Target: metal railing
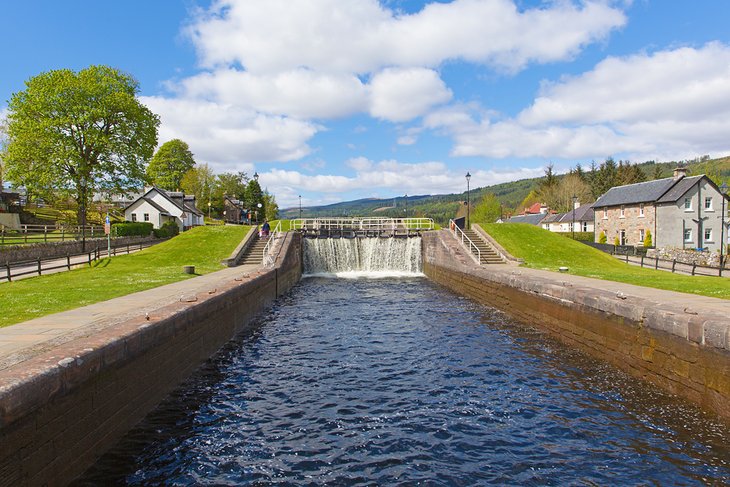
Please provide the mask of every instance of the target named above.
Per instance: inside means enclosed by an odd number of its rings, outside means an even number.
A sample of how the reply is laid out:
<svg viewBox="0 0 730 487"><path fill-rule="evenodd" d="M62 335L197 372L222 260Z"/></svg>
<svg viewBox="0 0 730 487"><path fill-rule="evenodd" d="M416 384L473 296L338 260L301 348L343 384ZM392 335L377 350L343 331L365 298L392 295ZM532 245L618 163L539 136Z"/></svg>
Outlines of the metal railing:
<svg viewBox="0 0 730 487"><path fill-rule="evenodd" d="M477 246L463 231L453 220L449 220L449 227L452 232L457 239L460 239L462 245L468 249L472 255L476 255L477 261L481 264L481 251ZM468 245L464 243L468 241Z"/></svg>
<svg viewBox="0 0 730 487"><path fill-rule="evenodd" d="M276 257L272 255L274 248L274 242L280 238L282 233L281 228L281 220L279 220L276 226L273 231L269 237L267 242L263 250L263 264L265 267L269 267L273 266Z"/></svg>
<svg viewBox="0 0 730 487"><path fill-rule="evenodd" d="M370 230L396 230L400 229L409 230L432 230L435 226L433 219L429 218L313 218L311 219L298 219L292 220L291 225L292 230L361 230L365 231Z"/></svg>

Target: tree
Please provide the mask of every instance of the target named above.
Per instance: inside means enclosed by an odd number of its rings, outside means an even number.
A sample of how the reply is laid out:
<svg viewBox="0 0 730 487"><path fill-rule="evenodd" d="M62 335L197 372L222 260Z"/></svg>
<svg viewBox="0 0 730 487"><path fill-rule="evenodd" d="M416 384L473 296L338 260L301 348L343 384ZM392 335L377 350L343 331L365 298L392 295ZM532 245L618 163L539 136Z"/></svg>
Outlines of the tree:
<svg viewBox="0 0 730 487"><path fill-rule="evenodd" d="M213 199L217 202L222 202L225 195L244 201L245 198L248 178L245 172L239 172L237 173L224 173L217 175Z"/></svg>
<svg viewBox="0 0 730 487"><path fill-rule="evenodd" d="M472 211L471 219L475 222L482 223L492 223L501 217L501 203L493 193L486 193Z"/></svg>
<svg viewBox="0 0 730 487"><path fill-rule="evenodd" d="M628 161L620 161L617 170L618 185L624 185L633 184L646 181L646 176L638 165L632 164Z"/></svg>
<svg viewBox="0 0 730 487"><path fill-rule="evenodd" d="M179 191L181 188L181 181L186 172L193 168L196 163L187 143L179 139L173 139L163 144L157 151L152 158L147 168L146 173L148 182L165 190L172 191Z"/></svg>
<svg viewBox="0 0 730 487"><path fill-rule="evenodd" d="M600 231L602 232L599 235L598 243L605 244L607 243L607 237L604 231Z"/></svg>
<svg viewBox="0 0 730 487"><path fill-rule="evenodd" d="M186 172L181 181L181 188L185 194L191 194L195 196L198 207L203 211L207 208L209 201L212 205L212 197L216 179L211 168L206 164L201 164L195 166Z"/></svg>
<svg viewBox="0 0 730 487"><path fill-rule="evenodd" d="M26 89L11 96L8 107L8 141L3 154L7 179L15 184L49 188L72 195L79 205L79 223L85 224L88 204L94 191L123 193L141 187L145 178L144 164L152 155L157 142L158 117L137 100L138 82L129 75L107 66L91 66L78 72L67 69L55 70L39 74L26 82Z"/></svg>
<svg viewBox="0 0 730 487"><path fill-rule="evenodd" d="M263 195L265 214L266 219L270 220L274 220L278 219L279 208L274 196L267 191L264 191Z"/></svg>
<svg viewBox="0 0 730 487"><path fill-rule="evenodd" d="M259 219L263 218L266 214L265 202L263 196L263 192L258 182L257 177L249 181L247 186L244 200L247 206L252 211L252 218L256 215ZM261 203L261 208L257 207Z"/></svg>
<svg viewBox="0 0 730 487"><path fill-rule="evenodd" d="M643 243L643 246L646 248L652 247L653 244L652 239L651 232L647 229Z"/></svg>
<svg viewBox="0 0 730 487"><path fill-rule="evenodd" d="M591 190L593 198L596 199L602 195L611 188L618 185L618 170L615 161L610 156L599 167L591 179Z"/></svg>

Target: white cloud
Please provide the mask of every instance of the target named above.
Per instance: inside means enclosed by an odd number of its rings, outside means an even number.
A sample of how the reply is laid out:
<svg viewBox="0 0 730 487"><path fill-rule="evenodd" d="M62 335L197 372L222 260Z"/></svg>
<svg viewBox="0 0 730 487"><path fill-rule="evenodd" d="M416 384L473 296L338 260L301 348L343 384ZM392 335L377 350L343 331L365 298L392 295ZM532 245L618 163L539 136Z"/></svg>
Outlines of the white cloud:
<svg viewBox="0 0 730 487"><path fill-rule="evenodd" d="M388 68L374 75L369 85L371 96L370 114L375 117L395 122L404 122L425 114L432 106L448 102L451 98L452 94L434 70L421 68Z"/></svg>
<svg viewBox="0 0 730 487"><path fill-rule="evenodd" d="M198 162L208 162L218 171L236 170L256 162L296 160L308 154L310 149L306 142L320 129L317 125L285 117L267 115L229 105L202 101L153 97L141 97L140 101L161 117L159 140L163 142L175 138L187 141Z"/></svg>
<svg viewBox="0 0 730 487"><path fill-rule="evenodd" d="M711 43L699 48L683 48L621 58L609 57L584 74L544 85L538 98L515 118L491 121L489 114L476 115L466 107L449 107L433 112L424 118L424 126L450 135L454 138L453 156L483 156L496 158L527 157L576 159L623 155L634 160L684 158L709 153L727 153L730 149L727 134L730 130L730 47L717 43Z"/></svg>
<svg viewBox="0 0 730 487"><path fill-rule="evenodd" d="M613 30L624 25L627 19L622 11L611 7L604 1L585 1L580 7L569 1L562 1L538 8L521 11L510 0L457 0L447 3L431 3L415 14L398 14L372 0L219 0L207 11L203 11L191 25L189 31L204 65L209 67L238 64L255 73L279 72L304 67L324 72L371 73L388 66L437 66L447 60L460 60L497 65L510 70L520 69L530 62L548 62L569 58L585 45L604 38Z"/></svg>

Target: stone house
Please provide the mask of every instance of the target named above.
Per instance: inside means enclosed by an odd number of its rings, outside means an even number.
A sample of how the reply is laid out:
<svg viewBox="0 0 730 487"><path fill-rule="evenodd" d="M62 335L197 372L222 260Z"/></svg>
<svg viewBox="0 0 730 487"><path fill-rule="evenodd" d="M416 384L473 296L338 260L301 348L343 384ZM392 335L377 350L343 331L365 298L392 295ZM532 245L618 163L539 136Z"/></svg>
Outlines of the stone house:
<svg viewBox="0 0 730 487"><path fill-rule="evenodd" d="M134 222L138 221L151 222L154 228L159 228L167 221L175 221L181 231L197 226L204 225L204 215L196 206L195 196L185 194L181 192L169 192L156 187L151 187L128 206L124 210L126 220Z"/></svg>
<svg viewBox="0 0 730 487"><path fill-rule="evenodd" d="M674 247L678 248L719 250L721 239L723 197L727 211L727 196L723 196L717 186L705 175L687 177L685 168L676 168L673 177L611 188L592 205L595 213L595 237L597 242L603 231L611 244L617 236L621 245L642 246L647 232L651 232L653 245L658 248ZM727 219L725 219L725 235L727 235Z"/></svg>
<svg viewBox="0 0 730 487"><path fill-rule="evenodd" d="M226 195L224 198L224 220L228 223L240 224L247 221L247 211L244 207L244 203L237 199Z"/></svg>

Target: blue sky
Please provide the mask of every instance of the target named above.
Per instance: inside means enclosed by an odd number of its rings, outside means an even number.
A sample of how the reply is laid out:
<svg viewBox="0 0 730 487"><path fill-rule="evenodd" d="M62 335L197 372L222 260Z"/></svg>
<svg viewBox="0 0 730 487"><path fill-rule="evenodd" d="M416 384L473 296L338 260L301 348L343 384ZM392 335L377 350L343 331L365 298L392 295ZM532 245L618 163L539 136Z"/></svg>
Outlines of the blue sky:
<svg viewBox="0 0 730 487"><path fill-rule="evenodd" d="M216 172L233 171L259 172L261 184L274 194L281 207L296 206L300 195L305 206L362 198L464 192L466 171L472 173L471 188L543 174L544 167L552 162L559 171L609 157L633 160L679 160L707 154L717 158L730 152L730 40L726 23L730 16L730 1L630 0L615 1L463 0L433 2L394 0L310 0L142 1L108 2L73 0L66 2L4 2L1 35L5 47L0 88L0 116L12 93L23 89L25 80L41 72L59 68L81 69L92 64L107 64L131 73L141 84L140 100L161 116L160 143L177 137L188 142L199 163L208 163Z"/></svg>

